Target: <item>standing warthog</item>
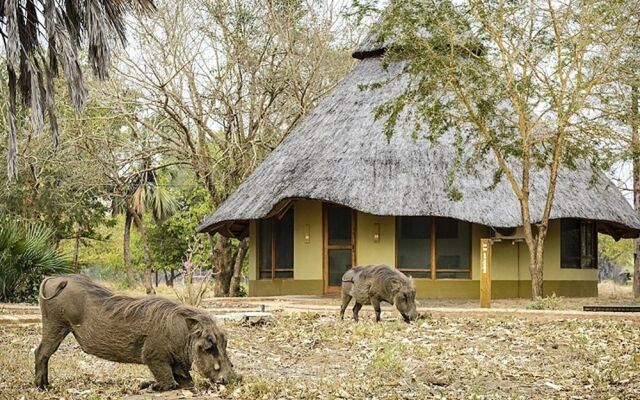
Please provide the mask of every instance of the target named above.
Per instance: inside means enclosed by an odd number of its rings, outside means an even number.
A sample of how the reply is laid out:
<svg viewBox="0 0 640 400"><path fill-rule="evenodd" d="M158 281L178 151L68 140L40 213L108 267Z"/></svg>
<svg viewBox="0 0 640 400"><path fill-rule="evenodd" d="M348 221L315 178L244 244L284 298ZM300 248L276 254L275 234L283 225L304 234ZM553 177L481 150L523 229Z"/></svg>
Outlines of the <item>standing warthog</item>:
<svg viewBox="0 0 640 400"><path fill-rule="evenodd" d="M416 319L418 315L415 302L415 290L412 279L406 276L398 270L385 265L377 265L375 266L361 266L350 269L343 275L341 291L342 295L342 303L339 317L344 320L344 313L352 298L356 299L353 309L354 320L358 321L358 314L363 304L372 304L375 310L376 322L380 322L380 303L383 301L396 306L406 323Z"/></svg>
<svg viewBox="0 0 640 400"><path fill-rule="evenodd" d="M227 342L225 335L217 326L211 317L201 310L184 306L163 298L154 296L137 298L116 294L81 275L65 275L45 279L41 284L39 298L43 325L42 340L35 353L35 384L42 389L48 387L48 360L69 333L73 334L83 351L108 360L124 363L146 364L156 380L142 383L140 387L161 391L190 386L193 382L190 373L193 363L205 377L213 382L224 382L240 380L241 376L235 373L226 352Z"/></svg>

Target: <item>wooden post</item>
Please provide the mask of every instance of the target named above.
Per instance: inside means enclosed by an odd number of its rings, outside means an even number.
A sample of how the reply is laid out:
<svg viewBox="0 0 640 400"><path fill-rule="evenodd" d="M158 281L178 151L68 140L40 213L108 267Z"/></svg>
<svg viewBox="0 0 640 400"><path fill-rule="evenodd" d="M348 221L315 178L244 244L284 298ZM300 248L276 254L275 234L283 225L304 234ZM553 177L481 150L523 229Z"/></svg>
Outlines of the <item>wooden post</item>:
<svg viewBox="0 0 640 400"><path fill-rule="evenodd" d="M481 256L480 295L480 306L483 308L491 308L491 261L492 239L481 239Z"/></svg>

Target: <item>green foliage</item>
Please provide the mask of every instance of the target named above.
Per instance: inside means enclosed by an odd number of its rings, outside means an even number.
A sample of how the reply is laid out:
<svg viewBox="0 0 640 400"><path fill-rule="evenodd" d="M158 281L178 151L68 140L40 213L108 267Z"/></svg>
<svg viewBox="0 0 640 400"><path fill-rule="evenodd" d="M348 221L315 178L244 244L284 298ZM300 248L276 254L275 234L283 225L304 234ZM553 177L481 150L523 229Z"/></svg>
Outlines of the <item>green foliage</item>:
<svg viewBox="0 0 640 400"><path fill-rule="evenodd" d="M634 241L630 239L624 239L616 241L611 237L607 235L599 235L598 242L598 252L603 255L604 255L613 263L631 272L633 270L634 254Z"/></svg>
<svg viewBox="0 0 640 400"><path fill-rule="evenodd" d="M82 245L79 250L78 259L78 266L90 275L98 279L108 280L119 283L125 279L125 275L123 255L123 241L124 219L123 215L117 215L110 220L110 224L97 227L96 230L99 239L89 240L84 240ZM132 230L131 235L131 248L132 264L135 271L139 272L144 269L142 247L140 236L136 230ZM65 253L71 254L74 246L74 240L70 239L61 241L59 248ZM151 219L151 215L147 216Z"/></svg>
<svg viewBox="0 0 640 400"><path fill-rule="evenodd" d="M197 265L206 265L208 256L208 246L191 246L195 240L207 240L204 236L196 233L196 228L212 210L208 195L205 189L194 184L194 186L188 185L178 199L176 212L164 222L149 226L149 241L158 268L167 270L172 269L180 269L186 253L191 248L201 248L192 257L193 263Z"/></svg>
<svg viewBox="0 0 640 400"><path fill-rule="evenodd" d="M4 301L31 302L37 301L39 285L43 278L49 275L72 272L73 270L67 257L55 249L52 244L53 232L42 224L21 224L16 220L0 219L0 299Z"/></svg>
<svg viewBox="0 0 640 400"><path fill-rule="evenodd" d="M29 116L25 113L19 115L17 121L19 134L17 142L20 154L17 160L18 180L11 180L4 169L0 169L0 184L5 190L0 191L0 212L18 219L44 223L52 229L54 241L78 237L82 239L100 239L97 229L102 225L110 223L106 200L108 189L112 183L98 166L100 165L95 156L97 151L107 151L104 147L98 147L101 138L112 137L118 132L123 122L119 112L99 98L92 98L82 115L78 114L65 102L56 103L56 112L59 118L59 129L64 140L57 146L52 145L49 135L35 135L29 128ZM62 96L66 95L67 86L61 81L56 81L56 91ZM7 159L8 150L6 141L0 141L0 157ZM0 89L0 108L6 107L7 96ZM0 130L6 131L6 121L0 118ZM96 84L94 89L101 88ZM117 152L117 148L110 149Z"/></svg>
<svg viewBox="0 0 640 400"><path fill-rule="evenodd" d="M563 308L563 298L556 296L555 291L551 296L543 297L539 297L535 299L527 305L526 309L537 310L558 310Z"/></svg>
<svg viewBox="0 0 640 400"><path fill-rule="evenodd" d="M246 297L248 296L248 292L246 287L245 286L241 284L238 289L237 296L238 297ZM246 272L243 271L243 275L246 276Z"/></svg>

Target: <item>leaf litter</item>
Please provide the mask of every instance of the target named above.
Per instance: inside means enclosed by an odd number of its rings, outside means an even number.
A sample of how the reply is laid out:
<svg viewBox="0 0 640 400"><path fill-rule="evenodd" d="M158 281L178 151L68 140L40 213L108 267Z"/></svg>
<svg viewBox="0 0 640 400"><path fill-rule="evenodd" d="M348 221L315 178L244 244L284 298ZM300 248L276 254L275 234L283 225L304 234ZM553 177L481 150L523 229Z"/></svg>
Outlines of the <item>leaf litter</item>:
<svg viewBox="0 0 640 400"><path fill-rule="evenodd" d="M72 337L67 338L50 361L50 377L53 387L48 393L33 389L33 350L39 342L40 328L36 326L0 327L0 399L115 399L124 398L195 399L208 398L231 399L529 399L640 399L640 323L634 321L571 319L541 321L518 317L475 318L462 316L429 318L410 325L389 318L378 324L373 322L370 313L365 313L361 322L338 321L334 314L304 314L278 315L268 324L251 325L226 321L224 328L229 336L229 353L236 368L246 377L241 384L210 387L196 374L196 388L161 394L139 391L136 386L151 375L144 366L115 364L83 353Z"/></svg>

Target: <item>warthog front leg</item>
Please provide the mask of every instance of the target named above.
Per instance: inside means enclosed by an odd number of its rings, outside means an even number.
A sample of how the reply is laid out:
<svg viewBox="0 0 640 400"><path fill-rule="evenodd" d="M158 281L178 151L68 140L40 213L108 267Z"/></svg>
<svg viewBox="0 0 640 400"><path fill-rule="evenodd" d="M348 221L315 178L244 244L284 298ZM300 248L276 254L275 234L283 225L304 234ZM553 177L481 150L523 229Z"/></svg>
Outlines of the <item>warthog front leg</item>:
<svg viewBox="0 0 640 400"><path fill-rule="evenodd" d="M381 318L381 314L380 301L376 298L371 297L371 303L374 309L375 313L375 320L376 322L380 322Z"/></svg>
<svg viewBox="0 0 640 400"><path fill-rule="evenodd" d="M362 304L356 302L353 308L353 316L355 321L358 322L359 318L358 314L359 314L360 309L362 308Z"/></svg>
<svg viewBox="0 0 640 400"><path fill-rule="evenodd" d="M152 390L157 391L165 391L175 389L179 386L174 377L170 363L162 362L147 364L155 379L155 382L143 382L140 386L141 389L144 389L150 386Z"/></svg>
<svg viewBox="0 0 640 400"><path fill-rule="evenodd" d="M151 340L147 340L143 346L142 357L143 363L148 366L155 379L155 382L144 382L139 386L143 389L150 386L153 391L165 391L177 388L178 386L173 374L172 366L169 361L170 357L161 350L164 348L162 343L155 342Z"/></svg>
<svg viewBox="0 0 640 400"><path fill-rule="evenodd" d="M49 386L48 375L48 362L52 354L56 352L60 344L69 333L69 328L49 323L44 320L43 327L42 340L35 352L35 385L42 390Z"/></svg>
<svg viewBox="0 0 640 400"><path fill-rule="evenodd" d="M174 379L178 384L180 388L188 388L193 387L193 380L188 370L178 365L173 365L172 370Z"/></svg>

